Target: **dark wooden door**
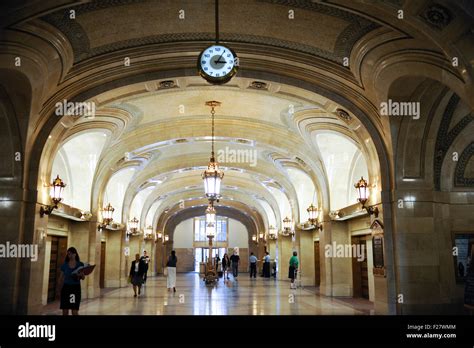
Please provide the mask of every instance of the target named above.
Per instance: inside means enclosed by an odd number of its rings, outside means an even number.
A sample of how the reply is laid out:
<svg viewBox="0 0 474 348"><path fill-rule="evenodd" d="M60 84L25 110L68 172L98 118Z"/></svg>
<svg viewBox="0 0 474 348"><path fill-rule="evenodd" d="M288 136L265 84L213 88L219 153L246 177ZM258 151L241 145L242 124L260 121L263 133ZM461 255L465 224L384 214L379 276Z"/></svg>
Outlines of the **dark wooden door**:
<svg viewBox="0 0 474 348"><path fill-rule="evenodd" d="M315 241L314 244L314 252L315 272L315 286L319 287L320 285L320 258L319 241Z"/></svg>
<svg viewBox="0 0 474 348"><path fill-rule="evenodd" d="M105 269L106 249L106 242L101 242L101 255L100 274L100 282L99 284L100 288L104 288L105 286Z"/></svg>
<svg viewBox="0 0 474 348"><path fill-rule="evenodd" d="M48 290L48 303L60 299L60 290L61 284L59 283L60 271L61 266L64 262L66 256L67 250L67 237L61 237L51 236L51 252L49 269Z"/></svg>
<svg viewBox="0 0 474 348"><path fill-rule="evenodd" d="M356 297L369 298L368 272L367 259L367 254L366 241L364 237L352 237L352 245L357 245L361 248L363 248L364 254L364 259L359 261L358 257L353 255L352 259L353 281L353 296Z"/></svg>

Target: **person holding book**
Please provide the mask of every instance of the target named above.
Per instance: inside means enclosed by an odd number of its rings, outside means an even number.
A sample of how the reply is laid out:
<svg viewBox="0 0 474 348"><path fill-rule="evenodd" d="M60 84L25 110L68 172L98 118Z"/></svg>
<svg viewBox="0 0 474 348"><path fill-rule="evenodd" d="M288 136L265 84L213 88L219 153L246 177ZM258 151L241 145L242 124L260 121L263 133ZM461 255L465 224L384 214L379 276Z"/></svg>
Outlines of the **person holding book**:
<svg viewBox="0 0 474 348"><path fill-rule="evenodd" d="M140 254L137 253L135 256L135 260L132 262L129 277L131 284L132 282L134 293L134 297L137 297L137 287L138 289L138 295L142 294L141 293L141 287L143 283L143 279L145 271L145 264L140 257Z"/></svg>
<svg viewBox="0 0 474 348"><path fill-rule="evenodd" d="M86 279L82 269L85 264L81 262L77 251L74 247L70 247L67 251L64 263L61 267L61 273L59 281L62 285L61 292L60 309L62 309L64 315L68 315L70 310L72 311L72 315L78 315L81 299L81 287L80 280Z"/></svg>

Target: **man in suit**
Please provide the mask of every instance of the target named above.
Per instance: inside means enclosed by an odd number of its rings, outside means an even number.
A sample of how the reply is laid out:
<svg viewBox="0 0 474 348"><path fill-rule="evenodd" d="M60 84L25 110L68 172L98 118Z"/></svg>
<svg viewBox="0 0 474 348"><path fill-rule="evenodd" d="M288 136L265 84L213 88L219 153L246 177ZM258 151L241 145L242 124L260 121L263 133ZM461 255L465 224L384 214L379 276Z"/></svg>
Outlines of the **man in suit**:
<svg viewBox="0 0 474 348"><path fill-rule="evenodd" d="M146 283L147 278L147 274L149 266L150 258L147 254L146 250L145 250L143 255L140 260L144 263L144 269L143 282Z"/></svg>

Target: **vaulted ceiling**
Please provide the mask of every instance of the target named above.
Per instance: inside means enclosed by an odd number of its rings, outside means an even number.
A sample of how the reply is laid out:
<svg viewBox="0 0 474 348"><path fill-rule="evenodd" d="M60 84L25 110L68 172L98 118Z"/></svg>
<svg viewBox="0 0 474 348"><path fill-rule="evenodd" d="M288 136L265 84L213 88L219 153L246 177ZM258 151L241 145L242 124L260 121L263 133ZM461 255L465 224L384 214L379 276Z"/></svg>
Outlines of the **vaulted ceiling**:
<svg viewBox="0 0 474 348"><path fill-rule="evenodd" d="M142 225L159 223L176 207L186 210L204 198L200 173L208 162L210 147L210 120L206 100L217 100L223 103L216 113L216 148L230 155L232 151L256 155L256 162L223 158L221 165L225 171L222 205L244 204L262 228L271 224L279 226L284 215L292 215L297 222L305 221L304 210L310 195L327 212L352 203L351 183L355 176L363 174L378 181L380 148L390 149L390 124L376 114L377 105L388 98L391 84L403 75L422 74L445 84L473 106L474 52L465 48L474 38L471 26L474 11L468 2L387 0L375 1L220 0L220 38L238 52L242 64L237 77L223 87L210 86L196 74L196 58L200 51L214 40L214 1L101 0L87 3L60 0L38 2L33 5L16 4L0 12L0 24L5 30L4 40L18 43L16 51L2 52L4 56L22 55L25 62L23 70L35 92L32 99L28 147L42 154L39 184L43 185L59 170L70 182L68 203L97 214L101 206L112 200L117 208L115 219L123 222L138 214ZM69 97L96 103L97 110L94 118L58 117L53 114L55 103ZM359 111L341 106L348 99ZM319 91L306 88L309 83L318 86ZM309 196L302 188L312 183ZM52 134L42 143L41 133ZM36 49L25 51L24 42ZM458 66L452 64L452 57L458 58ZM76 188L90 182L82 191ZM346 168L347 176L338 175ZM376 133L384 143L374 139Z"/></svg>
<svg viewBox="0 0 474 348"><path fill-rule="evenodd" d="M239 78L222 87L210 86L198 76L162 81L149 81L111 90L94 97L97 108L95 117L76 119L65 135L53 165L52 176L60 175L72 181L63 203L74 205L78 198L71 193L77 186L90 191L89 195L81 195L83 210L94 210L95 202L111 203L118 209L114 217L116 222L125 222L134 217L139 218L142 226L161 225L164 216L173 216L179 210L186 211L202 203L204 196L201 174L209 161L211 133L210 110L204 101L217 100L223 104L216 109L216 155L225 174L223 183L221 205L231 207L235 202L247 207L258 228L262 230L271 225L279 226L285 216L293 217L297 223L306 220L305 208L312 202L328 202L331 186L345 201L336 209L347 205L348 196L352 196L349 179L333 181L330 187L326 174L342 168L335 167L335 155L339 165L349 172L356 168L355 153L362 154L364 150L357 135L336 112L338 105L320 96L283 84ZM363 154L361 168L356 175L369 175ZM348 140L337 142L337 155L326 148L339 138ZM325 144L318 143L317 134L323 135Z"/></svg>

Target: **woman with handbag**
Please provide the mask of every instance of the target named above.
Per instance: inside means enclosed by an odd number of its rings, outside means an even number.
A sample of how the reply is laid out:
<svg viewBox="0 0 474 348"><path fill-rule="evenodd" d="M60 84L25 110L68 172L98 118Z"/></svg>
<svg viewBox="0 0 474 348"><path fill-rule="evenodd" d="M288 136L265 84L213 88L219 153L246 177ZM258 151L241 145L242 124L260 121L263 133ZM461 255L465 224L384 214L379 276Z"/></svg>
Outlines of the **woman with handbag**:
<svg viewBox="0 0 474 348"><path fill-rule="evenodd" d="M140 295L141 291L141 287L143 283L143 276L145 272L145 266L144 262L140 259L140 254L136 253L135 259L132 263L129 276L129 279L133 286L134 293L134 297L137 297L137 287L138 289L138 295Z"/></svg>
<svg viewBox="0 0 474 348"><path fill-rule="evenodd" d="M294 250L293 255L290 259L289 264L289 273L288 278L292 279L291 280L290 289L296 289L295 280L295 279L297 276L298 269L299 265L299 261L297 256L297 252L295 251Z"/></svg>
<svg viewBox="0 0 474 348"><path fill-rule="evenodd" d="M166 266L167 268L167 285L168 291L171 291L171 287L175 293L176 291L176 287L175 289L176 283L176 271L177 259L176 255L175 250L172 250L167 262Z"/></svg>
<svg viewBox="0 0 474 348"><path fill-rule="evenodd" d="M230 279L229 276L230 261L229 257L227 253L225 253L222 260L222 264L223 278L226 279Z"/></svg>

